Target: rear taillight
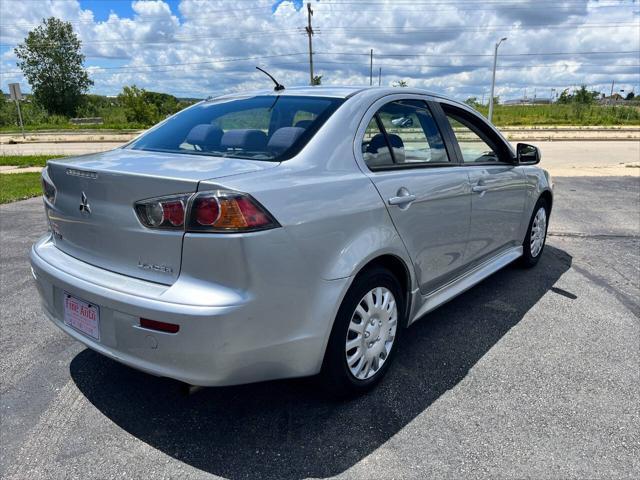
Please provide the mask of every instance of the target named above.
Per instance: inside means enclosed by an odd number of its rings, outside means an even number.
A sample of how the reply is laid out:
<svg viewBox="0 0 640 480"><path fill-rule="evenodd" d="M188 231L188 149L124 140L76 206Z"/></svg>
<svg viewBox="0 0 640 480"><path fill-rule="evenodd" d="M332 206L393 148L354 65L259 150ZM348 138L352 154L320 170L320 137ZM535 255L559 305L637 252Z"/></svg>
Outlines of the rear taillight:
<svg viewBox="0 0 640 480"><path fill-rule="evenodd" d="M135 203L135 210L142 224L149 228L162 229L182 230L194 232L231 233L263 230L278 227L278 223L251 195L229 190L204 191L196 194L177 195L146 200Z"/></svg>
<svg viewBox="0 0 640 480"><path fill-rule="evenodd" d="M191 195L187 194L184 195L177 195L146 200L135 203L136 212L142 224L149 228L166 229L180 230L184 229L184 223L186 206Z"/></svg>
<svg viewBox="0 0 640 480"><path fill-rule="evenodd" d="M53 205L55 203L56 193L56 189L49 177L46 169L44 169L42 173L41 180L42 188L44 197L47 202Z"/></svg>
<svg viewBox="0 0 640 480"><path fill-rule="evenodd" d="M223 190L199 193L192 200L188 226L186 230L202 232L231 232L263 230L279 226L273 217L254 199L249 195L233 191Z"/></svg>

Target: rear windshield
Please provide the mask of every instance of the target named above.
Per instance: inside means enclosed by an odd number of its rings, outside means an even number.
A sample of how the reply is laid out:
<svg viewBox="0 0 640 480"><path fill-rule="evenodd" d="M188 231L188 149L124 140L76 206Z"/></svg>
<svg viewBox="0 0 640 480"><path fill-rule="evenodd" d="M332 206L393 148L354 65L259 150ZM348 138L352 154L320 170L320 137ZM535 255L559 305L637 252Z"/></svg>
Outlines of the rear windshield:
<svg viewBox="0 0 640 480"><path fill-rule="evenodd" d="M292 157L300 151L344 100L333 98L276 95L204 102L179 113L127 146L131 149L219 156L270 161L281 161Z"/></svg>

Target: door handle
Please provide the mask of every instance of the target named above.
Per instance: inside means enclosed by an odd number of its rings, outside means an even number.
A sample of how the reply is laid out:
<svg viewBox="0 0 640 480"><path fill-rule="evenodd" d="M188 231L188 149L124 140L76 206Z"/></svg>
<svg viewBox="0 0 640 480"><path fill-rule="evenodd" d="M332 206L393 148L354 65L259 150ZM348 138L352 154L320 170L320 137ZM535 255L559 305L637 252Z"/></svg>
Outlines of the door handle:
<svg viewBox="0 0 640 480"><path fill-rule="evenodd" d="M395 205L402 206L407 205L415 201L416 200L416 196L412 194L406 194L408 195L403 195L392 197L388 199L388 204L391 205Z"/></svg>
<svg viewBox="0 0 640 480"><path fill-rule="evenodd" d="M475 185L470 189L475 193L481 193L486 191L489 190L490 187L486 185Z"/></svg>

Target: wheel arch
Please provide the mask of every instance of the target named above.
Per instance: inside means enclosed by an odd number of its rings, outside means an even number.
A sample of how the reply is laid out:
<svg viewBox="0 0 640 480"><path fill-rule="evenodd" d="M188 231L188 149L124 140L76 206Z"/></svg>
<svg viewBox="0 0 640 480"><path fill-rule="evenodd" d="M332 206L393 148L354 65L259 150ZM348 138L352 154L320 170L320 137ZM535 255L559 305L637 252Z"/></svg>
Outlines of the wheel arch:
<svg viewBox="0 0 640 480"><path fill-rule="evenodd" d="M412 298L411 296L414 279L407 259L402 258L400 255L387 251L381 251L364 260L354 271L350 277L348 282L343 288L335 308L334 316L329 324L322 351L322 358L321 365L324 365L329 339L335 323L338 312L347 294L354 284L355 281L365 272L372 268L381 267L389 271L396 277L399 282L404 295L405 305L404 317L401 326L405 328L408 326L408 322L412 305Z"/></svg>
<svg viewBox="0 0 640 480"><path fill-rule="evenodd" d="M544 199L546 202L548 206L549 211L548 214L550 214L552 209L553 203L553 196L550 190L546 190L542 191L538 198L538 200Z"/></svg>
<svg viewBox="0 0 640 480"><path fill-rule="evenodd" d="M353 275L352 280L345 292L349 290L359 275L368 270L375 267L381 267L391 272L400 284L404 298L404 316L402 326L406 327L407 325L411 307L412 278L411 271L405 260L395 254L389 253L382 253L368 260L358 268L357 272Z"/></svg>

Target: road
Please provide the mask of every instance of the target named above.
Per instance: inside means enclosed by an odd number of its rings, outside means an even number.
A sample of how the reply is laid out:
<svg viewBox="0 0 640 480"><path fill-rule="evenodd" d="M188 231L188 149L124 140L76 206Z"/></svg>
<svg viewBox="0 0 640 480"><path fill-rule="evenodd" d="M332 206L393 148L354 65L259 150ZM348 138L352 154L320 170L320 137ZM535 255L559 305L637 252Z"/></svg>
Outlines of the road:
<svg viewBox="0 0 640 480"><path fill-rule="evenodd" d="M0 412L2 417L0 477L8 479L216 478L241 479L360 478L364 479L415 478L636 478L640 469L640 204L640 179L636 177L557 177L555 206L551 219L549 243L538 267L526 271L510 266L424 318L406 334L394 364L378 389L359 399L337 404L320 398L308 380L275 382L241 387L206 389L187 397L174 382L139 373L83 348L43 318L27 261L28 248L46 230L40 199L0 206L1 233Z"/></svg>

